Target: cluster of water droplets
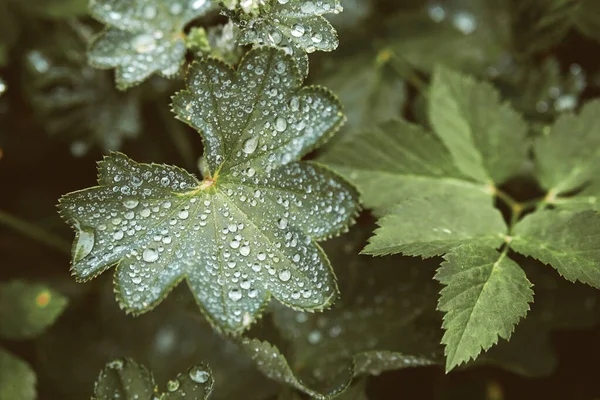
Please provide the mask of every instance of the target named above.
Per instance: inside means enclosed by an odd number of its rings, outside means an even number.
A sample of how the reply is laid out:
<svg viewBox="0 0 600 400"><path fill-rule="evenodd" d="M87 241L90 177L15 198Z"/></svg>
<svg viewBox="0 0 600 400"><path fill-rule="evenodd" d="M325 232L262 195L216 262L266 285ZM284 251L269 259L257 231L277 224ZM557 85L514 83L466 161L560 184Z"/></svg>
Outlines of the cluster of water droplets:
<svg viewBox="0 0 600 400"><path fill-rule="evenodd" d="M335 31L321 15L332 13L336 14L342 11L339 0L278 0L268 11L248 22L243 28L239 40L243 44L262 44L279 47L285 50L287 54L294 55L300 65L301 70L307 70L308 66L304 52L311 53L318 50L325 51L331 51L337 47L338 41Z"/></svg>
<svg viewBox="0 0 600 400"><path fill-rule="evenodd" d="M213 62L192 69L188 75L188 92L181 93L174 98L174 109L180 118L204 133L207 149L206 158L210 170L214 171L221 167L223 172L231 169L233 174L251 177L263 171L268 172L280 165L288 163L298 158L341 122L343 118L339 104L327 93L321 90L311 89L298 91L300 82L294 71L293 61L274 49L261 48L248 54L239 68L237 76L233 76L229 70L221 65Z"/></svg>
<svg viewBox="0 0 600 400"><path fill-rule="evenodd" d="M119 67L120 80L128 84L139 82L157 70L168 76L175 74L179 69L185 53L185 46L182 31L186 23L205 13L211 5L211 0L171 0L162 5L137 0L133 5L127 1L95 1L92 6L92 12L112 27L96 40L90 50L90 61L100 66Z"/></svg>
<svg viewBox="0 0 600 400"><path fill-rule="evenodd" d="M100 187L74 193L61 200L62 212L73 224L78 232L72 268L82 280L94 276L112 264L121 262L115 279L121 302L129 311L142 312L155 304L180 280L187 277L193 292L214 321L231 329L239 329L249 325L266 302L268 291L285 303L308 309L322 308L336 296L336 289L324 255L312 242L312 237L322 237L345 226L355 207L355 198L343 185L314 165L292 164L258 180L256 184L225 179L218 187L219 191L198 191L199 181L186 173L173 167L133 163L121 154L113 154L101 167Z"/></svg>

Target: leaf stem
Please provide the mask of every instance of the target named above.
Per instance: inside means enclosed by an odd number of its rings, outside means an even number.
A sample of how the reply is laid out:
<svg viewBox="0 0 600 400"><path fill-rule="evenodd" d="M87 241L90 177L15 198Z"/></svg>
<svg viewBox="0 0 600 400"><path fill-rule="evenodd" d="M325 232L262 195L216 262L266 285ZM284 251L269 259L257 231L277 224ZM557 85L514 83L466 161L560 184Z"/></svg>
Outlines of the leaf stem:
<svg viewBox="0 0 600 400"><path fill-rule="evenodd" d="M14 216L0 210L0 225L4 225L32 239L37 241L62 253L70 256L71 252L71 244L68 242L56 236L56 235L41 228L36 225Z"/></svg>

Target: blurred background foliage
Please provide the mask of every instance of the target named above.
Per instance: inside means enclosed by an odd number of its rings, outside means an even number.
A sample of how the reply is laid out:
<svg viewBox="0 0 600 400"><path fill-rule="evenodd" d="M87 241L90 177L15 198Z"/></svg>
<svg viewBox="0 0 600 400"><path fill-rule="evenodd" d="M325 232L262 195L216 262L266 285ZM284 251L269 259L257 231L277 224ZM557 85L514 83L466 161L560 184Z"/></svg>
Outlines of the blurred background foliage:
<svg viewBox="0 0 600 400"><path fill-rule="evenodd" d="M127 316L116 306L108 274L86 285L76 284L68 272L70 232L54 211L58 196L95 182L95 162L111 149L123 151L136 160L177 164L197 173L202 147L199 135L175 120L169 110L170 96L183 85L181 77L169 80L155 76L135 88L122 92L115 89L113 72L90 68L85 54L89 41L102 27L87 15L87 0L0 0L0 281L0 399L56 399L88 399L101 367L116 357L131 357L151 369L159 386L199 361L209 363L215 379L213 399L300 399L305 397L263 376L239 344L212 331L185 290L177 290L154 311L137 318ZM249 335L275 344L286 357L294 373L310 386L329 384L353 362L360 367L356 375L379 374L356 380L342 399L599 399L598 375L600 360L599 294L591 288L561 280L554 270L530 260L520 260L537 291L529 317L519 324L511 341L501 343L472 364L446 376L438 363L444 353L439 344L441 317L435 309L439 285L431 279L438 261L401 257L372 258L357 255L373 228L373 217L366 211L350 233L324 244L340 282L342 298L329 313L305 314L275 306ZM423 101L433 65L441 63L491 81L514 106L533 123L532 137L542 132L559 114L576 110L582 101L600 94L600 3L596 0L342 0L345 12L329 18L340 34L340 47L336 52L311 54L309 83L324 85L341 97L349 122L328 145L384 120L400 116L427 125ZM188 60L210 54L234 63L244 52L235 44L236 29L216 11L188 26ZM361 361L361 355L371 352L399 354L398 362L374 367ZM511 192L528 198L537 193L524 172L522 178L509 183ZM28 326L36 315L45 315L41 326Z"/></svg>

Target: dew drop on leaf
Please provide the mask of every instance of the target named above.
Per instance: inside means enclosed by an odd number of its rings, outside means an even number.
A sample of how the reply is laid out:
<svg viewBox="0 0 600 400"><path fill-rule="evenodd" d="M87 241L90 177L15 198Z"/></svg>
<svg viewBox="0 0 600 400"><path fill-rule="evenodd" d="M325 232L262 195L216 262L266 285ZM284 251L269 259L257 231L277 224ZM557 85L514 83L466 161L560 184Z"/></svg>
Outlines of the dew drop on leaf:
<svg viewBox="0 0 600 400"><path fill-rule="evenodd" d="M279 272L279 279L284 282L288 281L291 277L291 274L289 270L283 270Z"/></svg>
<svg viewBox="0 0 600 400"><path fill-rule="evenodd" d="M247 139L243 144L242 150L247 154L252 154L257 149L258 145L258 138L254 137L250 137L252 138Z"/></svg>
<svg viewBox="0 0 600 400"><path fill-rule="evenodd" d="M197 383L201 383L202 384L207 382L210 376L209 372L205 370L200 367L195 367L190 370L189 375L190 379L195 382Z"/></svg>
<svg viewBox="0 0 600 400"><path fill-rule="evenodd" d="M159 257L159 254L157 250L152 248L145 248L142 255L143 260L149 263L151 263L157 261Z"/></svg>

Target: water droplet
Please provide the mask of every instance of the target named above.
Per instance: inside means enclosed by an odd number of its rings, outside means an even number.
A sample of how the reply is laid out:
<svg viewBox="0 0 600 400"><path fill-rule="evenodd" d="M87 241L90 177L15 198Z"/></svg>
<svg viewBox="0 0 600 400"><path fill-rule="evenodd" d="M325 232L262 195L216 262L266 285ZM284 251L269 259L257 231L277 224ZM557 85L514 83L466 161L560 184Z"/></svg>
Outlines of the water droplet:
<svg viewBox="0 0 600 400"><path fill-rule="evenodd" d="M465 11L460 11L455 14L452 20L453 26L464 34L467 35L472 33L476 30L477 26L477 22L473 14Z"/></svg>
<svg viewBox="0 0 600 400"><path fill-rule="evenodd" d="M446 11L445 10L441 5L437 4L433 4L433 5L428 6L427 11L429 16L433 21L437 23L441 22L445 19L446 15Z"/></svg>
<svg viewBox="0 0 600 400"><path fill-rule="evenodd" d="M108 363L108 367L112 369L120 370L123 368L124 364L123 360L117 359L119 360L115 360Z"/></svg>
<svg viewBox="0 0 600 400"><path fill-rule="evenodd" d="M140 215L144 218L145 218L149 217L151 213L150 209L146 208L140 211Z"/></svg>
<svg viewBox="0 0 600 400"><path fill-rule="evenodd" d="M186 210L180 210L178 214L178 217L183 220L187 219L189 216L189 212Z"/></svg>
<svg viewBox="0 0 600 400"><path fill-rule="evenodd" d="M264 261L266 258L266 254L263 252L259 252L257 256L257 259L260 261Z"/></svg>
<svg viewBox="0 0 600 400"><path fill-rule="evenodd" d="M275 125L275 129L280 132L284 132L286 130L287 126L287 122L284 118L280 117L279 116L276 120Z"/></svg>
<svg viewBox="0 0 600 400"><path fill-rule="evenodd" d="M228 296L231 300L235 302L239 301L242 297L242 294L240 290L236 289L233 289L229 291Z"/></svg>
<svg viewBox="0 0 600 400"><path fill-rule="evenodd" d="M157 261L159 257L159 254L157 250L152 248L145 248L142 255L143 260L149 263L151 263Z"/></svg>
<svg viewBox="0 0 600 400"><path fill-rule="evenodd" d="M209 372L205 370L201 367L197 366L197 367L192 368L189 373L189 376L194 382L199 383L206 383L208 380L210 376Z"/></svg>
<svg viewBox="0 0 600 400"><path fill-rule="evenodd" d="M198 10L199 9L206 4L206 0L197 0L192 3L192 7L194 10Z"/></svg>
<svg viewBox="0 0 600 400"><path fill-rule="evenodd" d="M318 44L322 42L323 38L322 34L318 33L315 33L311 38L312 42L316 44Z"/></svg>
<svg viewBox="0 0 600 400"><path fill-rule="evenodd" d="M290 1L288 0L279 0L277 1L281 4L286 4Z"/></svg>
<svg viewBox="0 0 600 400"><path fill-rule="evenodd" d="M240 246L240 242L236 240L232 240L234 241L231 241L229 245L230 245L231 248L236 249Z"/></svg>
<svg viewBox="0 0 600 400"><path fill-rule="evenodd" d="M144 18L148 19L152 19L156 17L157 13L157 10L155 6L151 5L146 5L143 9L143 14Z"/></svg>
<svg viewBox="0 0 600 400"><path fill-rule="evenodd" d="M250 253L250 247L248 246L242 246L240 249L240 254L243 256L248 256Z"/></svg>
<svg viewBox="0 0 600 400"><path fill-rule="evenodd" d="M306 2L301 5L301 11L304 13L308 14L312 13L316 10L316 6L313 2L309 1Z"/></svg>
<svg viewBox="0 0 600 400"><path fill-rule="evenodd" d="M256 298L258 295L258 291L257 289L253 289L248 292L248 296L251 298Z"/></svg>
<svg viewBox="0 0 600 400"><path fill-rule="evenodd" d="M146 53L153 51L156 47L156 41L152 35L143 33L135 37L132 41L133 46L136 51L141 54Z"/></svg>
<svg viewBox="0 0 600 400"><path fill-rule="evenodd" d="M248 177L252 177L256 174L256 170L253 168L251 167L246 170L246 174Z"/></svg>
<svg viewBox="0 0 600 400"><path fill-rule="evenodd" d="M94 246L95 241L95 237L93 229L89 228L81 228L77 222L75 226L77 230L77 240L73 254L73 263L76 263L84 258L90 254Z"/></svg>
<svg viewBox="0 0 600 400"><path fill-rule="evenodd" d="M258 146L258 138L254 137L252 137L244 141L242 149L246 154L251 154L255 151Z"/></svg>
<svg viewBox="0 0 600 400"><path fill-rule="evenodd" d="M178 380L169 380L167 383L167 389L169 392L173 392L177 390L178 389L180 385Z"/></svg>
<svg viewBox="0 0 600 400"><path fill-rule="evenodd" d="M119 230L115 232L114 231L113 238L116 240L121 240L124 236L124 235L123 231Z"/></svg>
<svg viewBox="0 0 600 400"><path fill-rule="evenodd" d="M286 282L291 278L291 274L289 270L284 270L280 271L278 276L281 281Z"/></svg>
<svg viewBox="0 0 600 400"><path fill-rule="evenodd" d="M290 32L292 36L296 37L300 37L304 35L305 31L305 29L303 25L299 24L295 24Z"/></svg>
<svg viewBox="0 0 600 400"><path fill-rule="evenodd" d="M278 222L278 226L280 229L284 229L288 226L288 222L287 219L283 218L280 218Z"/></svg>
<svg viewBox="0 0 600 400"><path fill-rule="evenodd" d="M316 344L320 342L322 336L320 331L315 330L313 331L312 331L308 334L307 339L311 344Z"/></svg>
<svg viewBox="0 0 600 400"><path fill-rule="evenodd" d="M169 10L171 14L176 16L177 15L181 14L181 13L183 10L183 6L179 3L174 3L170 6Z"/></svg>

